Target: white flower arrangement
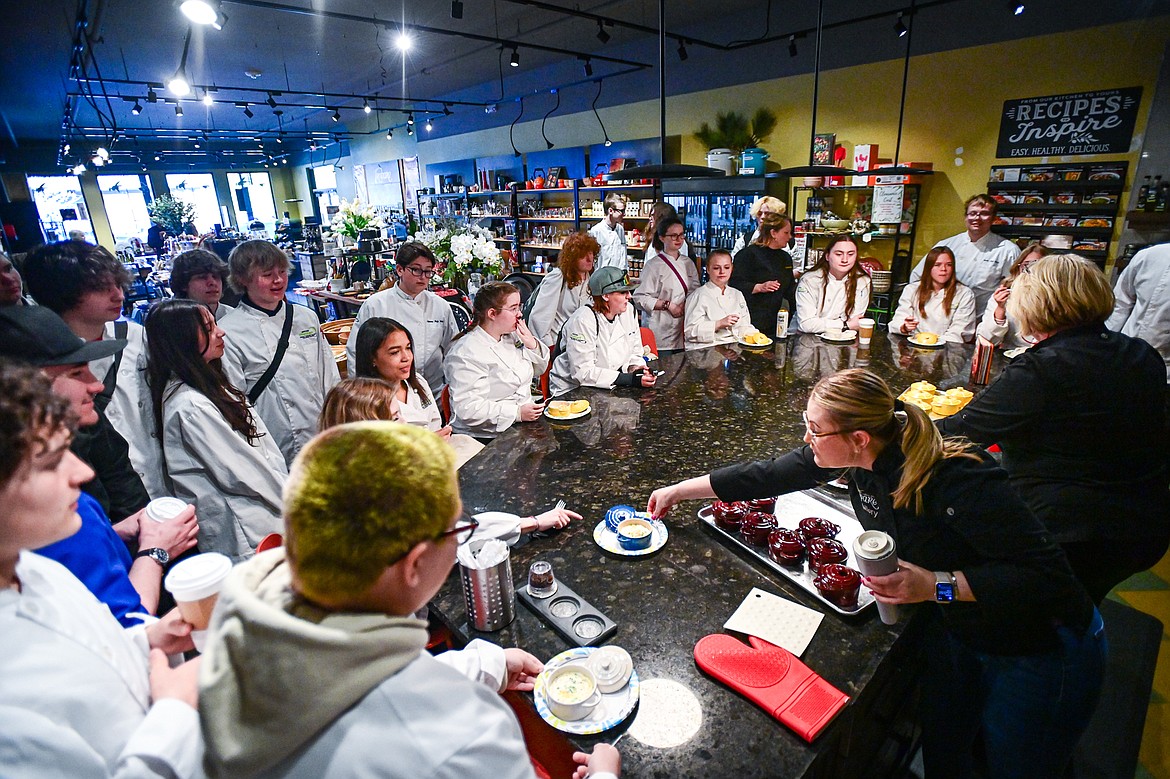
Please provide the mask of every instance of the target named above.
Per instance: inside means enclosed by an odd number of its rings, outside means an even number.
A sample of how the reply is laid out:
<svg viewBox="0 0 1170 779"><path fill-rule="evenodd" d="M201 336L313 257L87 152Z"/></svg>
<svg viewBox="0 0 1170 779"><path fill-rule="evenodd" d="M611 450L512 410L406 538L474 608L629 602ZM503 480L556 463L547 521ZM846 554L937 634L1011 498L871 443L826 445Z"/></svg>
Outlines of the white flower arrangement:
<svg viewBox="0 0 1170 779"><path fill-rule="evenodd" d="M476 271L491 275L499 275L502 270L501 253L494 243L492 234L486 229L476 226L462 226L443 219L438 225L429 226L410 236L408 240L422 243L430 249L442 265L442 277L449 282L457 275Z"/></svg>
<svg viewBox="0 0 1170 779"><path fill-rule="evenodd" d="M343 199L340 204L339 211L330 225L333 232L338 233L356 241L360 231L370 229L382 229L384 225L380 217L374 209L370 206L362 204L361 199L356 199L351 203Z"/></svg>

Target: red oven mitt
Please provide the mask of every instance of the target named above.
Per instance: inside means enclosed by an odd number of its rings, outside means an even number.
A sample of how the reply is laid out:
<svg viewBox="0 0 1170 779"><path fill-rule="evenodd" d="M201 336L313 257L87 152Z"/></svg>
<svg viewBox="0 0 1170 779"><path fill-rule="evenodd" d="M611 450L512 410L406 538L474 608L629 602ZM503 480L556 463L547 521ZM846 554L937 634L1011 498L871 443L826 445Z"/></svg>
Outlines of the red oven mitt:
<svg viewBox="0 0 1170 779"><path fill-rule="evenodd" d="M847 704L849 697L831 685L786 650L753 636L749 636L750 646L730 635L716 634L703 637L695 646L694 657L700 669L753 701L808 742L812 742Z"/></svg>

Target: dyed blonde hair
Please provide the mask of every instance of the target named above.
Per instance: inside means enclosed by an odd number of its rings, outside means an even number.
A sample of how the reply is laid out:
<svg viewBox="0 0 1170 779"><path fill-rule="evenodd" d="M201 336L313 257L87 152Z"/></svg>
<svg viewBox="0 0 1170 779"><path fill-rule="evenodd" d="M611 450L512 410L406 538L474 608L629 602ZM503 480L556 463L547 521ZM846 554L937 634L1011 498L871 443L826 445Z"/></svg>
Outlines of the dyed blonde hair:
<svg viewBox="0 0 1170 779"><path fill-rule="evenodd" d="M416 426L386 422L358 422L330 428L310 441L293 462L283 495L287 555L304 597L325 602L362 596L383 572L419 543L436 538L448 528L460 502L452 448L432 432Z"/></svg>
<svg viewBox="0 0 1170 779"><path fill-rule="evenodd" d="M766 195L755 200L752 204L749 209L750 216L754 219L758 219L761 209L766 206L772 213L780 215L786 215L787 206L784 202L775 197Z"/></svg>
<svg viewBox="0 0 1170 779"><path fill-rule="evenodd" d="M1018 324L1021 332L1028 335L1049 334L1072 328L1103 323L1113 311L1115 297L1104 275L1095 264L1075 254L1058 254L1044 257L1033 264L1014 281L1007 303L1007 312Z"/></svg>
<svg viewBox="0 0 1170 779"><path fill-rule="evenodd" d="M886 382L875 374L864 369L848 369L822 378L813 388L809 399L826 410L836 427L842 430L867 432L882 445L898 442L906 459L898 485L892 496L894 508L912 507L914 513L921 514L923 510L922 492L929 481L934 467L942 460L958 457L979 458L970 451L970 444L961 439L944 439L926 413L915 406L906 405L904 424L895 414L895 397Z"/></svg>
<svg viewBox="0 0 1170 779"><path fill-rule="evenodd" d="M361 421L393 421L392 406L396 389L392 384L380 378L360 377L351 377L343 380L330 389L326 396L319 419L318 430L322 431L344 424Z"/></svg>
<svg viewBox="0 0 1170 779"><path fill-rule="evenodd" d="M783 229L786 226L791 226L792 222L787 216L780 214L767 214L760 223L757 237L753 243L759 245L766 245L770 242L773 232Z"/></svg>

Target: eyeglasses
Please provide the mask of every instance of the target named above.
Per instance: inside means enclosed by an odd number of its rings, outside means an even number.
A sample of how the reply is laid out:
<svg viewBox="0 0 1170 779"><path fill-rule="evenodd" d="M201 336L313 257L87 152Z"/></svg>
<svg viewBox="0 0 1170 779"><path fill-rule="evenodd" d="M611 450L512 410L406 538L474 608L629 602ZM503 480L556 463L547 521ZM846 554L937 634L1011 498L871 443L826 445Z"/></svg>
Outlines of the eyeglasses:
<svg viewBox="0 0 1170 779"><path fill-rule="evenodd" d="M467 543L470 539L480 523L473 517L467 513L463 512L453 528L438 534L435 538L435 541L440 541L449 536L455 536L457 545L462 545Z"/></svg>
<svg viewBox="0 0 1170 779"><path fill-rule="evenodd" d="M855 432L854 429L832 431L830 432L815 432L811 429L809 420L806 411L802 411L801 414L806 430L807 435L812 439L816 439Z"/></svg>
<svg viewBox="0 0 1170 779"><path fill-rule="evenodd" d="M412 274L417 278L426 278L432 275L434 271L433 266L428 268L420 268L413 266L406 266L402 269Z"/></svg>
<svg viewBox="0 0 1170 779"><path fill-rule="evenodd" d="M674 240L683 240L685 233L681 232L676 233L666 233L663 237Z"/></svg>
<svg viewBox="0 0 1170 779"><path fill-rule="evenodd" d="M965 215L969 218L992 218L993 215L991 211L970 211Z"/></svg>

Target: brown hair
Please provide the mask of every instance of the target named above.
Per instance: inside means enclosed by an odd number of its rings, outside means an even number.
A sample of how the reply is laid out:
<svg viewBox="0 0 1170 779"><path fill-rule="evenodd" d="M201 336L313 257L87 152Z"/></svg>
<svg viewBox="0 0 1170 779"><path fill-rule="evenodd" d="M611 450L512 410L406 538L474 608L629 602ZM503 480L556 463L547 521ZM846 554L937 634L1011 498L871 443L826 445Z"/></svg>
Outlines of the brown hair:
<svg viewBox="0 0 1170 779"><path fill-rule="evenodd" d="M465 330L453 338L452 343L471 332L474 328L483 326L487 319L487 315L490 310L499 310L503 308L504 303L511 294L518 294L518 288L508 282L502 281L492 281L485 284L478 290L473 305L473 317L471 322Z"/></svg>
<svg viewBox="0 0 1170 779"><path fill-rule="evenodd" d="M579 266L581 259L590 254L597 255L600 251L600 243L586 231L581 230L570 234L563 242L557 261L557 266L561 271L567 287L571 289L585 282L588 278L589 273L580 273Z"/></svg>
<svg viewBox="0 0 1170 779"><path fill-rule="evenodd" d="M1032 335L1052 333L1076 327L1102 324L1112 313L1115 301L1114 294L1101 270L1093 263L1077 255L1069 253L1046 256L1033 264L1015 280L1007 304L1007 312L1018 324L1021 333Z"/></svg>
<svg viewBox="0 0 1170 779"><path fill-rule="evenodd" d="M245 292L247 284L255 274L281 267L288 269L290 265L288 257L284 251L271 242L262 240L250 240L241 243L231 250L228 258L229 272L228 281L237 292Z"/></svg>
<svg viewBox="0 0 1170 779"><path fill-rule="evenodd" d="M352 422L381 420L393 421L392 407L396 389L390 382L377 378L357 377L344 379L330 389L325 398L318 424L318 430L323 431L336 426Z"/></svg>
<svg viewBox="0 0 1170 779"><path fill-rule="evenodd" d="M828 257L831 251L838 243L849 242L859 249L857 241L851 234L836 235L827 245L824 250L821 259L806 273L811 274L819 271L823 275L822 294L820 308L823 312L828 285L829 267ZM847 274L846 287L845 312L846 318L852 316L858 282L862 278L868 279L868 275L858 259Z"/></svg>
<svg viewBox="0 0 1170 779"><path fill-rule="evenodd" d="M67 240L37 247L26 255L21 267L26 287L37 303L60 315L78 305L83 295L94 290L102 290L112 284L125 288L131 281L130 275L123 264L108 250L101 246L73 240Z"/></svg>
<svg viewBox="0 0 1170 779"><path fill-rule="evenodd" d="M944 439L926 413L916 406L906 404L903 418L895 412L895 397L885 381L870 371L860 368L843 370L823 378L814 386L809 399L825 409L838 429L865 432L882 445L898 443L905 458L898 484L892 495L894 508L912 507L915 513L921 514L923 509L922 493L930 478L934 467L942 460L958 457L978 458L971 450L969 443L961 439Z"/></svg>
<svg viewBox="0 0 1170 779"><path fill-rule="evenodd" d="M627 197L617 192L611 192L605 197L603 202L608 216L608 209L615 209L624 212L627 204Z"/></svg>
<svg viewBox="0 0 1170 779"><path fill-rule="evenodd" d="M10 361L0 359L0 487L6 485L20 471L21 467L47 448L51 436L63 427L71 433L76 429L77 418L70 409L68 401L52 392L50 381L39 369Z"/></svg>
<svg viewBox="0 0 1170 779"><path fill-rule="evenodd" d="M180 254L173 260L170 281L170 285L176 297L188 297L189 284L194 277L205 274L213 274L219 277L221 284L226 282L228 273L228 267L218 255L206 249L193 249Z"/></svg>
<svg viewBox="0 0 1170 779"><path fill-rule="evenodd" d="M760 222L757 236L753 243L757 245L765 246L770 242L772 233L792 224L791 220L786 215L773 213L765 216Z"/></svg>
<svg viewBox="0 0 1170 779"><path fill-rule="evenodd" d="M1032 254L1039 254L1041 258L1048 256L1052 251L1040 242L1033 242L1025 246L1015 261L1010 268L1007 278L1002 282L1003 286L1010 287L1016 278L1020 275L1025 259Z"/></svg>
<svg viewBox="0 0 1170 779"><path fill-rule="evenodd" d="M945 290L942 302L943 310L949 317L954 296L958 285L957 277L954 272L956 259L952 250L944 246L936 246L928 252L923 262L923 268L915 303L918 313L925 316L925 306L933 295L933 280L930 276L931 271L940 256L947 255L952 259L952 276L943 289Z"/></svg>
<svg viewBox="0 0 1170 779"><path fill-rule="evenodd" d="M990 207L992 219L997 215L998 207L998 202L988 194L984 193L979 193L967 199L964 204L964 214L973 203L981 205L985 205Z"/></svg>
<svg viewBox="0 0 1170 779"><path fill-rule="evenodd" d="M644 236L649 237L651 242L651 246L657 251L661 251L663 244L657 233L657 224L663 219L669 217L678 218L678 213L674 206L661 200L653 204L650 211L644 231Z"/></svg>

